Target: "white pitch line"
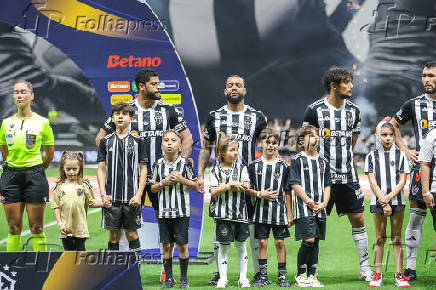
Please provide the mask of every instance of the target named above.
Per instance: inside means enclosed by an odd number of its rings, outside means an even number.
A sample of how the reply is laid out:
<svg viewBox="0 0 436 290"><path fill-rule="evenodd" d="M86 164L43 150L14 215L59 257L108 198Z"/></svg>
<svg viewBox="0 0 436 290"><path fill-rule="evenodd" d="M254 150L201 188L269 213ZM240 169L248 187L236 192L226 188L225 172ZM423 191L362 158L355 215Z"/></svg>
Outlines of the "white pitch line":
<svg viewBox="0 0 436 290"><path fill-rule="evenodd" d="M47 228L52 226L57 225L57 221L53 221L53 222L48 223L44 225L44 228ZM89 211L88 214L92 214L101 211L101 209L100 208L96 208ZM21 233L22 238L23 237L31 234L31 231L29 230L27 230ZM0 244L3 244L7 242L8 238L7 238L0 240Z"/></svg>

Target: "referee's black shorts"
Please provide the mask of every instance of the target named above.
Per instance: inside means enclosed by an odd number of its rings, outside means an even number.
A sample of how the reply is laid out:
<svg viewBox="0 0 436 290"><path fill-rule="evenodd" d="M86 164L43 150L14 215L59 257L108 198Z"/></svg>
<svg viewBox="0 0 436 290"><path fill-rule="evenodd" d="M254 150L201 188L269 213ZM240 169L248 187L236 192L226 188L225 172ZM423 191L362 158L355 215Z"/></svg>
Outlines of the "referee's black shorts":
<svg viewBox="0 0 436 290"><path fill-rule="evenodd" d="M332 184L331 187L330 198L326 209L329 216L334 205L336 205L336 213L340 216L352 213L362 213L364 210L364 197L362 191L358 182L354 183L342 184Z"/></svg>
<svg viewBox="0 0 436 290"><path fill-rule="evenodd" d="M4 166L0 180L1 196L2 196L1 201L4 203L12 203L21 202L33 204L49 202L49 186L44 169L42 165L37 165L37 166L22 168L17 168Z"/></svg>

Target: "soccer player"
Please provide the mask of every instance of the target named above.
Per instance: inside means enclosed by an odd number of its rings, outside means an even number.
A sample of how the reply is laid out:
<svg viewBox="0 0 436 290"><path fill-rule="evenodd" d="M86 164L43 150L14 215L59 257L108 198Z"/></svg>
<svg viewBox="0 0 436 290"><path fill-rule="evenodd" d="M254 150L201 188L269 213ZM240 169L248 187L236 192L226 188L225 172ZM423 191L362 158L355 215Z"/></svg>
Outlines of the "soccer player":
<svg viewBox="0 0 436 290"><path fill-rule="evenodd" d="M191 155L193 142L191 134L180 112L175 107L160 100L161 96L159 86L159 79L158 72L148 69L138 71L135 77L135 82L139 94L138 98L129 102L135 111L134 117L130 127L131 132L138 134L144 141L147 155L150 161L147 164L148 180L150 180L151 168L155 161L159 159L163 156L161 146L163 133L169 129L173 129L180 133L182 140L181 156L187 158ZM96 143L98 148L101 139L105 136L115 131L115 125L110 116L100 130L96 137ZM158 202L156 194L151 193L151 184L147 182L145 190L155 212L156 221L158 218ZM161 281L165 280L165 274L162 267ZM142 198L145 199L145 193Z"/></svg>
<svg viewBox="0 0 436 290"><path fill-rule="evenodd" d="M325 287L317 279L317 270L319 251L319 240L325 240L327 214L325 209L329 203L331 184L331 180L329 166L327 160L322 157L318 154L319 142L318 129L311 125L307 125L298 130L297 145L300 151L291 162L289 182L295 192L294 199L295 235L296 240L303 240L297 256L297 265L296 286L301 287Z"/></svg>
<svg viewBox="0 0 436 290"><path fill-rule="evenodd" d="M260 276L253 286L258 287L270 284L267 274L268 242L270 231L272 231L274 236L274 243L277 251L278 271L278 285L282 287L287 287L291 286L286 277L286 249L284 239L290 236L288 228L293 225L293 221L291 203L291 192L285 190L288 186L289 169L287 163L280 159L278 155L279 133L270 128L266 128L261 131L260 135L262 152L262 157L250 163L248 170L251 185L251 189L257 197L254 207L253 221L255 224L255 238L259 240L259 256ZM263 191L275 193L276 197L274 199L262 197Z"/></svg>
<svg viewBox="0 0 436 290"><path fill-rule="evenodd" d="M392 122L395 128L396 138L396 145L405 153L409 160L413 165L411 173L410 189L409 193L410 211L409 222L405 231L406 259L407 265L404 274L410 281L417 280L416 265L416 261L418 249L421 242L422 234L422 225L425 219L427 211L425 203L422 196L420 164L418 158L422 140L426 137L429 131L436 127L436 87L436 62L429 62L424 65L421 78L425 93L421 95L406 101L392 119ZM412 126L416 140L416 150L409 149L403 142L399 128L409 121L412 121Z"/></svg>
<svg viewBox="0 0 436 290"><path fill-rule="evenodd" d="M360 265L359 279L370 282L371 273L368 262L368 238L364 223L364 197L359 184L357 172L353 159L353 149L361 129L361 117L359 108L347 99L352 97L353 75L350 71L340 67L332 67L324 73L322 80L328 95L308 106L304 116L303 125L310 124L318 128L320 139L319 154L329 162L332 183L330 200L326 211L330 215L333 205L335 205L338 216L347 215L352 227L352 235L356 244Z"/></svg>
<svg viewBox="0 0 436 290"><path fill-rule="evenodd" d="M372 281L369 283L369 287L380 287L383 283L383 275L381 271L383 255L383 251L386 238L386 233L387 217L390 216L391 226L391 236L394 252L394 258L396 266L396 273L394 276L397 287L410 287L408 280L403 273L403 251L401 237L405 205L403 191L407 176L410 173L409 164L404 152L400 151L394 144L395 130L388 116L376 126L376 149L372 151L366 156L365 163L365 173L367 174L373 194L372 195L370 210L373 215L376 232L376 241L374 250L375 254L375 263L376 269L371 277Z"/></svg>
<svg viewBox="0 0 436 290"><path fill-rule="evenodd" d="M187 277L187 270L189 261L188 242L189 221L190 211L189 189L197 189L196 177L193 171L191 162L186 158L182 158L179 154L181 147L181 138L180 134L173 130L168 130L163 134L162 148L164 152L164 157L160 158L153 166L152 172L151 189L153 193L157 193L159 204L159 219L158 219L160 239L163 245L163 261L166 275L166 279L163 283L163 288L170 288L174 286L172 270L172 259L174 243L175 242L179 251L179 258L181 275L180 280L180 288L189 288L189 283Z"/></svg>
<svg viewBox="0 0 436 290"><path fill-rule="evenodd" d="M266 118L262 112L256 110L250 106L245 104L244 100L247 92L244 79L236 75L231 75L226 80L224 92L227 102L225 105L218 109L210 112L206 124L204 136L204 142L199 156L198 173L198 186L200 192L204 192L204 172L209 162L213 147L218 141L220 134L232 135L236 136L239 145L237 162L247 166L251 161L255 159L255 147L261 131L267 126ZM251 221L253 208L251 198L247 196L247 203L249 219L250 237L250 243L253 266L253 270L256 281L260 274L258 260L258 240L254 238L254 225ZM216 285L219 278L218 262L217 260L215 276L209 281L209 285ZM218 257L218 251L219 243L214 240L214 247L215 257ZM214 199L212 196L210 204L213 209Z"/></svg>
<svg viewBox="0 0 436 290"><path fill-rule="evenodd" d="M98 150L97 162L98 162L97 178L101 196L104 203L106 203L108 199L112 201L112 206L108 208L103 209L102 227L110 231L109 235L108 250L119 250L119 243L121 235L121 230L125 230L126 237L129 243L129 249L138 253L141 251L137 230L141 225L141 200L146 182L147 172L147 157L143 140L134 134L130 133L129 123L133 121L134 111L133 107L126 103L117 103L112 108L112 119L116 127L116 131L108 135L101 140Z"/></svg>
<svg viewBox="0 0 436 290"><path fill-rule="evenodd" d="M16 81L13 88L13 99L18 113L3 120L0 130L0 150L5 163L1 177L1 197L9 229L7 244L7 251L21 251L21 236L24 208L26 208L29 226L32 236L33 251L47 251L47 243L43 228L43 221L45 205L49 198L49 187L45 172L54 156L54 136L49 124L49 120L31 111L31 104L34 99L33 89L31 83L24 80ZM40 147L43 146L45 154L43 158Z"/></svg>
<svg viewBox="0 0 436 290"><path fill-rule="evenodd" d="M250 182L246 166L237 162L238 149L239 145L236 137L232 136L223 135L219 138L216 150L216 154L217 162L212 170L210 179L210 191L212 195L216 200L211 209L210 209L212 216L215 220L215 240L220 243L217 260L219 267L219 280L217 281L216 288L226 288L228 283L227 274L228 255L230 243L234 242L238 253L239 275L238 286L244 288L250 287L250 283L246 276L248 259L245 240L249 237L248 216L246 204L245 193L250 187Z"/></svg>

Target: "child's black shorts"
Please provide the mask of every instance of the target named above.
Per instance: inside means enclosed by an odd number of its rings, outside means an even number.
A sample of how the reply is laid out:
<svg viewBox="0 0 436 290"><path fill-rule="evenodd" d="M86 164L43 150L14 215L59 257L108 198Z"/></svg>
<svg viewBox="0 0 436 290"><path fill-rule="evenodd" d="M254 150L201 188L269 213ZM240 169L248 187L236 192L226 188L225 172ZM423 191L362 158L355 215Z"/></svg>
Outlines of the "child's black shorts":
<svg viewBox="0 0 436 290"><path fill-rule="evenodd" d="M370 212L372 213L376 213L382 215L384 215L384 212L382 207L380 207L382 206L378 204L376 205L371 205L370 208ZM393 213L400 211L404 211L405 207L404 205L390 205Z"/></svg>
<svg viewBox="0 0 436 290"><path fill-rule="evenodd" d="M170 243L174 243L181 245L188 244L189 222L189 217L182 217L178 218L159 218L158 221L160 240L160 242L164 244Z"/></svg>
<svg viewBox="0 0 436 290"><path fill-rule="evenodd" d="M5 166L0 180L1 196L1 201L4 203L14 203L18 202L31 203L44 203L49 201L49 186L44 169L42 165L32 166L34 167L20 168L16 168Z"/></svg>
<svg viewBox="0 0 436 290"><path fill-rule="evenodd" d="M122 203L114 202L110 208L103 208L102 227L108 230L136 230L141 227L141 207L136 207L130 206L126 203Z"/></svg>
<svg viewBox="0 0 436 290"><path fill-rule="evenodd" d="M241 222L232 221L216 219L215 221L216 225L216 241L223 243L230 243L236 241L240 242L244 242L249 236L249 228L247 223Z"/></svg>
<svg viewBox="0 0 436 290"><path fill-rule="evenodd" d="M283 239L291 236L290 235L287 225L275 225L260 223L255 223L255 227L254 236L257 239L268 239L269 237L270 231L272 230L274 238L275 239Z"/></svg>
<svg viewBox="0 0 436 290"><path fill-rule="evenodd" d="M302 217L295 220L295 236L296 240L304 240L312 238L317 238L320 240L324 240L326 231L326 219L319 218L314 216L308 217Z"/></svg>

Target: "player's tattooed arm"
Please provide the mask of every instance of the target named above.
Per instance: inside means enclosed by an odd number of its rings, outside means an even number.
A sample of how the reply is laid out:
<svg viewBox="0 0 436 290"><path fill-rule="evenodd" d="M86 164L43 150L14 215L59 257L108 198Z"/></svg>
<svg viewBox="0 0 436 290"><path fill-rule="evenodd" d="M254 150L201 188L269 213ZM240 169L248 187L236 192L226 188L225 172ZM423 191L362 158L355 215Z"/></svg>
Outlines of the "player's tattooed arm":
<svg viewBox="0 0 436 290"><path fill-rule="evenodd" d="M182 139L181 148L182 146L181 152L181 156L185 158L187 158L191 155L192 151L193 143L192 135L187 127L186 129L180 132Z"/></svg>
<svg viewBox="0 0 436 290"><path fill-rule="evenodd" d="M210 160L210 155L211 157L212 150L214 143L213 141L204 140L203 146L202 147L200 151L198 165L198 178L197 182L198 190L199 192L204 193L204 172Z"/></svg>

